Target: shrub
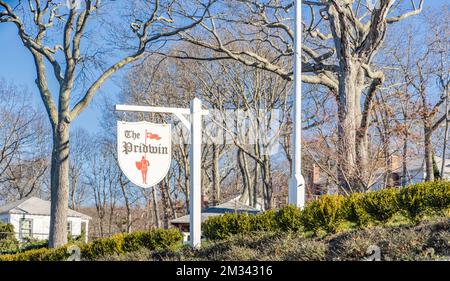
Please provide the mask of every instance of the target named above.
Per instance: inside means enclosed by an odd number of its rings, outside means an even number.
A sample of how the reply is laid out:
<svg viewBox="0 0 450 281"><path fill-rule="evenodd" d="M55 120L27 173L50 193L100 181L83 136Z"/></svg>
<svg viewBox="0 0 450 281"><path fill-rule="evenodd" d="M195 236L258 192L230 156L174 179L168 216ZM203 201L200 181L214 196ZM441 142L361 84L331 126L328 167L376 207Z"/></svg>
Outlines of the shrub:
<svg viewBox="0 0 450 281"><path fill-rule="evenodd" d="M211 217L204 222L202 227L203 231L203 235L207 238L211 240L215 240L224 239L228 237L233 234L243 233L247 233L251 231L251 219L249 215L245 213L227 213L223 215Z"/></svg>
<svg viewBox="0 0 450 281"><path fill-rule="evenodd" d="M331 233L335 233L343 219L343 207L344 197L340 195L326 195L321 197L307 205L303 211L301 217L301 221L306 231L312 231L316 234L319 228Z"/></svg>
<svg viewBox="0 0 450 281"><path fill-rule="evenodd" d="M15 254L8 254L0 256L0 261L58 261L65 260L71 255L67 251L67 247L62 247L55 249L46 249L48 248L35 249Z"/></svg>
<svg viewBox="0 0 450 281"><path fill-rule="evenodd" d="M179 230L177 229L170 229L166 230L162 229L157 229L150 233L152 234L154 243L152 248L149 249L156 250L173 250L179 245L183 238L183 237Z"/></svg>
<svg viewBox="0 0 450 281"><path fill-rule="evenodd" d="M302 227L301 220L301 210L298 208L292 205L288 205L278 211L275 216L275 220L277 224L279 229L282 231L290 231L295 232L300 231Z"/></svg>
<svg viewBox="0 0 450 281"><path fill-rule="evenodd" d="M422 184L428 187L427 192L427 197L425 201L427 206L431 209L437 212L441 212L445 209L450 207L450 181L437 181L433 182L424 183Z"/></svg>
<svg viewBox="0 0 450 281"><path fill-rule="evenodd" d="M93 259L97 257L106 255L115 254L119 254L123 252L124 236L123 234L117 234L107 238L103 238L95 240L91 243L87 244L86 246L81 248L81 254L83 258Z"/></svg>
<svg viewBox="0 0 450 281"><path fill-rule="evenodd" d="M359 193L354 193L347 197L346 197L343 203L343 211L345 219L356 224L359 227L367 226L370 220L370 218L364 207L363 200L365 194Z"/></svg>
<svg viewBox="0 0 450 281"><path fill-rule="evenodd" d="M107 238L101 238L87 244L77 244L81 249L81 258L91 260L104 256L122 254L130 251L134 251L143 247L151 250L162 249L173 250L176 246L181 244L182 236L180 232L176 229L162 230L164 229L158 229L150 232L139 232L128 234L117 234ZM67 252L67 246L55 249L47 249L47 248L31 250L22 253L12 254L0 255L0 261L56 261L67 260L71 254Z"/></svg>
<svg viewBox="0 0 450 281"><path fill-rule="evenodd" d="M250 217L251 227L252 231L268 231L268 232L277 230L278 225L276 219L276 212L272 210L270 210L251 216Z"/></svg>
<svg viewBox="0 0 450 281"><path fill-rule="evenodd" d="M146 232L134 232L123 237L123 243L122 247L124 252L131 252L135 251L144 246L144 242L146 241L142 238L144 238ZM149 247L144 247L147 248L151 248Z"/></svg>
<svg viewBox="0 0 450 281"><path fill-rule="evenodd" d="M223 239L229 236L228 229L228 221L227 221L225 216L215 216L207 219L202 225L203 235L207 238L211 240L218 240Z"/></svg>
<svg viewBox="0 0 450 281"><path fill-rule="evenodd" d="M7 224L0 222L0 240L13 239L15 239L14 234L14 226L11 224Z"/></svg>
<svg viewBox="0 0 450 281"><path fill-rule="evenodd" d="M28 241L28 242L21 245L19 250L20 252L24 252L29 250L36 249L47 248L48 246L48 240L37 240L33 241Z"/></svg>
<svg viewBox="0 0 450 281"><path fill-rule="evenodd" d="M399 211L398 200L399 189L394 188L387 188L377 191L365 193L362 200L365 211L367 212L372 219L382 222L387 222L395 213Z"/></svg>
<svg viewBox="0 0 450 281"><path fill-rule="evenodd" d="M11 224L5 224L1 222L0 223L0 253L4 253L13 251L17 251L19 248L19 243L15 237L14 234L14 226Z"/></svg>
<svg viewBox="0 0 450 281"><path fill-rule="evenodd" d="M429 182L421 183L409 186L401 190L399 196L399 205L402 210L404 210L410 219L416 222L422 218L424 214L430 211L441 212L450 206L450 182L446 181L437 181L433 182Z"/></svg>
<svg viewBox="0 0 450 281"><path fill-rule="evenodd" d="M405 211L407 215L411 220L416 221L422 217L425 212L429 209L426 203L426 199L427 195L428 187L426 184L416 184L402 189L399 194L398 202L401 209Z"/></svg>

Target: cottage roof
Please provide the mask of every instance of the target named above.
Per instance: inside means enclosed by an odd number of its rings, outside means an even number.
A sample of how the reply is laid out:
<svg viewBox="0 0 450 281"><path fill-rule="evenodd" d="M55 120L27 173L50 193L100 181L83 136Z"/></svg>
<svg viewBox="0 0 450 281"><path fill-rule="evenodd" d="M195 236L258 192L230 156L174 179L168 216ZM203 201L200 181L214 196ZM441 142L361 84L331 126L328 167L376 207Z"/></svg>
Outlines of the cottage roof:
<svg viewBox="0 0 450 281"><path fill-rule="evenodd" d="M41 215L45 215L50 216L51 202L35 197L29 197L4 205L0 207L0 214L20 214ZM68 212L68 217L76 217L84 219L91 219L91 217L76 211L69 209Z"/></svg>

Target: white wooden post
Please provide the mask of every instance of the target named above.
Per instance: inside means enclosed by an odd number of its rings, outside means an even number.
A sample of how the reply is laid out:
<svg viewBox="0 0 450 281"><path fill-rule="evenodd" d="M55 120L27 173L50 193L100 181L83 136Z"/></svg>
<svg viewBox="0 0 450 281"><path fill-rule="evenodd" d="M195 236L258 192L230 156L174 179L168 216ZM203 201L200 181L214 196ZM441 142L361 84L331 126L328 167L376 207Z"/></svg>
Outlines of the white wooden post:
<svg viewBox="0 0 450 281"><path fill-rule="evenodd" d="M190 102L191 132L190 167L191 171L190 180L190 243L193 248L200 248L201 244L201 165L202 125L202 110L201 99L195 98Z"/></svg>
<svg viewBox="0 0 450 281"><path fill-rule="evenodd" d="M293 163L291 174L291 178L289 182L289 195L288 193L289 204L293 204L299 208L303 208L305 203L305 182L301 172L301 66L301 33L302 29L301 16L301 0L295 0L294 49L294 103L292 121L293 119L293 134L292 141Z"/></svg>

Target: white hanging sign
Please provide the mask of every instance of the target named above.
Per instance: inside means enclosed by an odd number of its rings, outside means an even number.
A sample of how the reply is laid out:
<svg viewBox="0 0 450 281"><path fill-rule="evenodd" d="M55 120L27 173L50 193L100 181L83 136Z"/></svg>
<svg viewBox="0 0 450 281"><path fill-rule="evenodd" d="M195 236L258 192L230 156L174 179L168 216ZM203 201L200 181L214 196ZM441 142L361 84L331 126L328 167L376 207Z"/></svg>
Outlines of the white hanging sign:
<svg viewBox="0 0 450 281"><path fill-rule="evenodd" d="M148 188L154 186L164 179L168 172L171 164L171 128L170 124L157 124L143 121L141 122L126 122L118 121L117 125L118 155L118 162L121 169L130 181L136 185L143 188Z"/></svg>

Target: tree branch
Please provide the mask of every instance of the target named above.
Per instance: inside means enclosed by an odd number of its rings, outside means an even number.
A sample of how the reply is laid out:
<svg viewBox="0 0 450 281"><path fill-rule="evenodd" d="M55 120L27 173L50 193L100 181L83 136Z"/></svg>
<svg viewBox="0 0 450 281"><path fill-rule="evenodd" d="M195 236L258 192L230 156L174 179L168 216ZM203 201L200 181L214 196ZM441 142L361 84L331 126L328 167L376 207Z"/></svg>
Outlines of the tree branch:
<svg viewBox="0 0 450 281"><path fill-rule="evenodd" d="M423 8L424 0L420 0L419 6L417 9L414 4L413 6L413 10L409 12L402 14L402 15L390 18L387 19L387 23L390 24L398 22L411 16L416 15L421 13ZM413 1L415 0L411 0Z"/></svg>

